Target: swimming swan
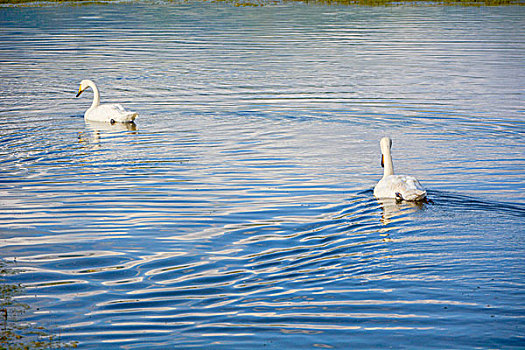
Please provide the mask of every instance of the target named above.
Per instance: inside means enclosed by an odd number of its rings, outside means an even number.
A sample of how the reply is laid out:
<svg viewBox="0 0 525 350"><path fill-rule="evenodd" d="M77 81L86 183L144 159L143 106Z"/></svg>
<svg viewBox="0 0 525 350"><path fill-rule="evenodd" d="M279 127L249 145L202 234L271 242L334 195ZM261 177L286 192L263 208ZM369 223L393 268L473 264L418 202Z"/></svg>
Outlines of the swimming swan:
<svg viewBox="0 0 525 350"><path fill-rule="evenodd" d="M93 102L90 108L85 112L84 117L87 120L101 122L107 122L113 124L116 122L125 123L133 122L138 115L138 113L127 111L119 104L100 104L100 95L98 89L93 81L89 80L82 80L76 97L80 96L81 93L90 87L93 89L94 95Z"/></svg>
<svg viewBox="0 0 525 350"><path fill-rule="evenodd" d="M381 139L380 144L382 156L381 164L384 169L384 174L382 179L377 184L374 189L374 196L378 198L393 198L399 201L401 200L410 201L420 201L425 199L427 194L425 189L422 186L417 179L411 176L399 175L394 175L394 172L391 151L392 142L390 138L386 137Z"/></svg>

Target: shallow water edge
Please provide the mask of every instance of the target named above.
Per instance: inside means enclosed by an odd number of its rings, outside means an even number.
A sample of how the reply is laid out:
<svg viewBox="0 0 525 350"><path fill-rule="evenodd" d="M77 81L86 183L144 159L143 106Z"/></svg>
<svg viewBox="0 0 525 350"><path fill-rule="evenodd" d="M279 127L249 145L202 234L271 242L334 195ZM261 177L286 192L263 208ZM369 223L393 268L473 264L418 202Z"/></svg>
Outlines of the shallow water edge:
<svg viewBox="0 0 525 350"><path fill-rule="evenodd" d="M524 0L282 0L278 1L272 0L210 0L212 1L201 0L209 2L225 3L240 7L247 6L253 7L273 5L281 3L294 2L317 5L376 6L473 6L477 7L484 6L496 6L525 5ZM104 1L98 0L6 0L0 0L0 5L40 6L61 4L66 5L77 5L100 4L145 2L149 1L123 0L108 0ZM165 0L162 2L173 3L187 3L189 0Z"/></svg>

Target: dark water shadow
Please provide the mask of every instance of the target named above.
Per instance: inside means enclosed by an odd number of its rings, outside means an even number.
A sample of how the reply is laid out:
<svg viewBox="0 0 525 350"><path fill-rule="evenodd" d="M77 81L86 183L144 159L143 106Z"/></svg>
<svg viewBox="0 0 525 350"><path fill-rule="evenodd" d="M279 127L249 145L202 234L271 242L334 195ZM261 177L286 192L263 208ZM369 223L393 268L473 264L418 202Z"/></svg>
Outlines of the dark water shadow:
<svg viewBox="0 0 525 350"><path fill-rule="evenodd" d="M525 218L525 205L477 198L461 194L436 190L427 191L435 207L446 207L449 209L469 211L482 211L508 215Z"/></svg>

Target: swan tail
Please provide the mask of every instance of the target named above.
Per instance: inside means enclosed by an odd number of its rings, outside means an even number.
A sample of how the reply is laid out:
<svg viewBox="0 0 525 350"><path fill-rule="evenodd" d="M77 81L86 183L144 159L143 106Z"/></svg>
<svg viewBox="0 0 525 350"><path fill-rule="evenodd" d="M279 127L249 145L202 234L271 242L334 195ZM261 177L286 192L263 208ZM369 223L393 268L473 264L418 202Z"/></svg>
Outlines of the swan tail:
<svg viewBox="0 0 525 350"><path fill-rule="evenodd" d="M127 116L129 120L129 122L133 122L136 118L137 116L138 118L138 113L134 112L129 112Z"/></svg>
<svg viewBox="0 0 525 350"><path fill-rule="evenodd" d="M421 201L425 199L427 194L425 190L414 190L404 194L402 197L404 200L411 201Z"/></svg>
<svg viewBox="0 0 525 350"><path fill-rule="evenodd" d="M124 123L129 122L129 123L134 122L134 121L138 115L138 113L134 112L130 112L126 111L126 112L122 114L119 118L117 118L118 120L115 119L115 121Z"/></svg>

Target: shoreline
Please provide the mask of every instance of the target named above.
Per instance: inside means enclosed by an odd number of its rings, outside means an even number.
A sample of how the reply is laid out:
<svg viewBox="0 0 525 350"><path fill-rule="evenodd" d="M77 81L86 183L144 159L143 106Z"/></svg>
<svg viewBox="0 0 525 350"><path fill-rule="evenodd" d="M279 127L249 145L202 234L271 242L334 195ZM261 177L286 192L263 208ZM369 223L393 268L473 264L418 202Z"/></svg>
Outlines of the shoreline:
<svg viewBox="0 0 525 350"><path fill-rule="evenodd" d="M477 7L490 6L520 6L525 5L525 1L521 0L400 0L303 0L284 0L280 1L266 0L167 0L162 1L166 3L172 2L177 3L197 2L201 1L203 2L230 3L236 6L262 6L283 3L302 3L316 5L336 5L359 6L451 6L473 6ZM100 4L123 3L129 2L130 3L143 2L139 0L57 0L0 0L0 6L5 5L18 5L29 6L56 5L60 4L69 5Z"/></svg>

